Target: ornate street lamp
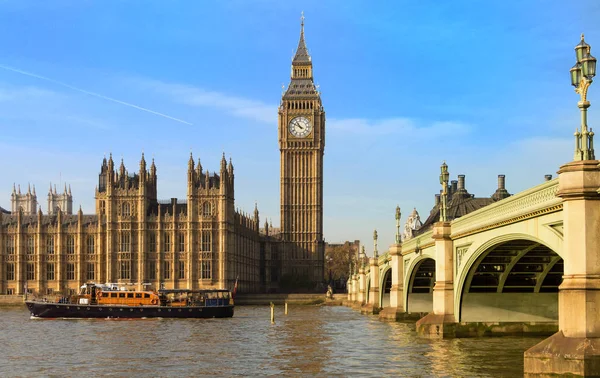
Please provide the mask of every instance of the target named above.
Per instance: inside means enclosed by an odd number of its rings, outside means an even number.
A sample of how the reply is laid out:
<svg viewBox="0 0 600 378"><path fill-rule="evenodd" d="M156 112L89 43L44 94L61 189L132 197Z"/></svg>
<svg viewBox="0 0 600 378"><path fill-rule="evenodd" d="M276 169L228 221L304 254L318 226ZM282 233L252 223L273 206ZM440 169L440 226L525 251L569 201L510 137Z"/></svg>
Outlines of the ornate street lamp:
<svg viewBox="0 0 600 378"><path fill-rule="evenodd" d="M366 255L364 246L363 245L360 254L360 259L362 268L365 269L366 265Z"/></svg>
<svg viewBox="0 0 600 378"><path fill-rule="evenodd" d="M400 244L401 243L400 226L401 211L399 206L397 204L395 215L396 222L396 226L397 230L396 231L395 240L396 244Z"/></svg>
<svg viewBox="0 0 600 378"><path fill-rule="evenodd" d="M441 167L440 182L442 186L441 202L440 215L440 222L447 222L447 193L449 177L448 167L444 160Z"/></svg>
<svg viewBox="0 0 600 378"><path fill-rule="evenodd" d="M377 243L378 235L376 230L375 229L373 234L374 242L374 258L378 259L378 254ZM363 255L364 253L364 246L363 248ZM366 258L366 255L365 256Z"/></svg>
<svg viewBox="0 0 600 378"><path fill-rule="evenodd" d="M580 43L575 47L576 57L576 63L570 70L571 83L575 88L575 92L581 95L578 105L581 111L581 133L577 128L575 134L575 149L574 160L594 160L593 138L594 134L591 128L588 132L587 123L587 109L591 105L587 99L587 93L588 89L591 84L596 73L596 59L590 54L591 46L584 41L584 36L582 33Z"/></svg>

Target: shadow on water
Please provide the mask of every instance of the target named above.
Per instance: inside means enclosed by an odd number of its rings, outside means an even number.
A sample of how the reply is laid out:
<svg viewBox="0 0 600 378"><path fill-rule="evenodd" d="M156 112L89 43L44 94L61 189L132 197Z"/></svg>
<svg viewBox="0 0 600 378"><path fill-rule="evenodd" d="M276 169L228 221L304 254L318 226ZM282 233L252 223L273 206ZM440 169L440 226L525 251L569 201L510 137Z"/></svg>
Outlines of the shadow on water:
<svg viewBox="0 0 600 378"><path fill-rule="evenodd" d="M284 315L282 305L275 309L275 324L270 324L270 310L268 306L245 306L236 308L236 315L230 319L154 319L132 320L80 319L31 320L24 308L0 308L0 341L3 351L0 355L0 376L142 376L163 377L186 376L277 376L281 375L336 376L521 376L523 369L523 352L543 338L512 337L442 340L433 340L417 337L414 331L414 324L381 322L375 317L361 315L345 307L290 306L288 315Z"/></svg>

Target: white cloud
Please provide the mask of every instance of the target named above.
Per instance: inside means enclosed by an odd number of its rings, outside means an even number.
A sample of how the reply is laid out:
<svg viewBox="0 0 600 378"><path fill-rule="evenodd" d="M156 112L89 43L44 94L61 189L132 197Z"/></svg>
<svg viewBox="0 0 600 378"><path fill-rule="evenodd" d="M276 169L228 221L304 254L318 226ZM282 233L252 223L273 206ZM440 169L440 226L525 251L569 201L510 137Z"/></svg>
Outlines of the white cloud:
<svg viewBox="0 0 600 378"><path fill-rule="evenodd" d="M27 100L40 99L54 98L56 99L64 97L57 92L49 90L34 86L24 86L20 87L4 85L0 85L0 102Z"/></svg>
<svg viewBox="0 0 600 378"><path fill-rule="evenodd" d="M437 121L428 123L411 118L401 117L395 117L377 120L371 120L362 118L348 119L328 119L328 129L357 134L385 135L392 134L414 137L426 136L445 136L457 134L466 134L472 129L469 125L461 122L451 121Z"/></svg>
<svg viewBox="0 0 600 378"><path fill-rule="evenodd" d="M229 112L235 116L272 124L277 121L277 107L260 101L254 100L219 92L208 90L190 85L167 83L155 80L150 80L140 79L135 81L137 84L160 94L166 95L176 102L195 107L202 107L217 108Z"/></svg>

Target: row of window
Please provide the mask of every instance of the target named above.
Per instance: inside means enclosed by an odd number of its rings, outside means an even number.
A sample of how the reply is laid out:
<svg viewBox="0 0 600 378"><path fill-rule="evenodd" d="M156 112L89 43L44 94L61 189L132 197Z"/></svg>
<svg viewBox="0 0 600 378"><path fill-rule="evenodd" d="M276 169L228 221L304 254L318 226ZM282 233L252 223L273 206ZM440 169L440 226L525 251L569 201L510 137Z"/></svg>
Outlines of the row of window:
<svg viewBox="0 0 600 378"><path fill-rule="evenodd" d="M206 231L202 231L201 236L200 247L200 251L212 251L212 231L208 230ZM171 235L170 232L165 232L162 237L162 241L163 251L171 251L172 249ZM186 233L179 233L177 236L177 251L182 252L186 251L185 245L186 245ZM157 233L150 233L149 238L148 248L149 252L157 252Z"/></svg>
<svg viewBox="0 0 600 378"><path fill-rule="evenodd" d="M201 279L212 279L212 261L208 260L200 262L199 273ZM127 280L131 279L131 261L121 261L119 268L119 276L121 280ZM186 261L179 261L177 264L177 269L175 272L177 279L186 279ZM171 279L171 262L165 260L162 265L162 279L167 280ZM149 262L148 280L155 280L157 271L156 266L156 262Z"/></svg>
<svg viewBox="0 0 600 378"><path fill-rule="evenodd" d="M5 250L6 254L15 254L16 248L16 239L14 235L5 235ZM67 254L75 254L75 236L71 235L67 235L64 248ZM26 254L35 254L35 237L31 235L26 237L25 242L25 250ZM46 254L55 254L55 235L46 235ZM85 252L89 254L93 254L95 250L95 237L91 235L86 237Z"/></svg>
<svg viewBox="0 0 600 378"><path fill-rule="evenodd" d="M15 263L6 263L6 278L9 282L15 280ZM56 280L55 269L55 263L46 263L46 280ZM26 280L35 280L36 278L35 265L32 263L26 263ZM75 263L66 263L66 280L75 280ZM86 276L87 280L95 280L95 267L94 263L87 263Z"/></svg>
<svg viewBox="0 0 600 378"><path fill-rule="evenodd" d="M131 252L131 234L128 232L122 232L119 237L119 252ZM212 231L202 231L200 245L201 251L212 251ZM10 255L15 254L16 248L16 240L14 235L5 235L5 252ZM67 235L65 245L65 250L66 254L75 254L75 236L71 235ZM35 237L31 235L26 237L25 250L27 254L35 254ZM48 235L46 238L46 254L55 254L55 235ZM86 237L85 253L92 254L95 252L95 236L89 235ZM186 233L179 233L177 236L177 251L182 252L186 251ZM162 239L163 251L171 251L172 244L170 232L164 232ZM156 252L157 246L157 237L156 233L150 233L149 238L149 252Z"/></svg>
<svg viewBox="0 0 600 378"><path fill-rule="evenodd" d="M132 216L132 207L130 203L128 202L124 202L121 209L121 213L123 217L128 217ZM204 217L208 217L212 215L212 207L210 203L206 202L202 205L201 209L201 213ZM105 201L101 201L101 206L103 209L104 202Z"/></svg>
<svg viewBox="0 0 600 378"><path fill-rule="evenodd" d="M121 280L127 280L131 279L131 261L121 261L119 267L119 276ZM201 261L199 271L201 279L212 279L212 261ZM15 263L6 263L6 280L13 281L16 279ZM35 265L32 263L26 263L26 280L36 280ZM171 262L165 261L162 266L162 278L166 280L171 279ZM54 263L46 263L46 280L55 280L56 278ZM66 280L75 280L75 263L66 263ZM184 261L179 261L178 264L176 274L177 279L186 279L186 269ZM95 280L95 263L87 263L86 268L86 280ZM148 279L152 280L156 280L156 262L149 262L149 275Z"/></svg>

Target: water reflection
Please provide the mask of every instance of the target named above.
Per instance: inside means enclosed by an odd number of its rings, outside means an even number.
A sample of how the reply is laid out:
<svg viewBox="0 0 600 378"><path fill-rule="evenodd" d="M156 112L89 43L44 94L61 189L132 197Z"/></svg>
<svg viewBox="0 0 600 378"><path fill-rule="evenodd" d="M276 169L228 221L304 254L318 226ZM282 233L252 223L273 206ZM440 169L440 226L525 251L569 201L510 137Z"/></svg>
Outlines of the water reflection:
<svg viewBox="0 0 600 378"><path fill-rule="evenodd" d="M0 308L0 341L3 351L0 355L0 376L150 376L170 377L181 376L262 376L299 375L322 376L521 376L523 367L523 352L543 338L497 338L434 340L417 337L412 323L382 323L375 317L362 315L345 307L290 307L289 315L284 315L281 307L276 308L276 324L270 324L268 307L236 307L236 315L230 319L66 320L31 320L24 308Z"/></svg>

